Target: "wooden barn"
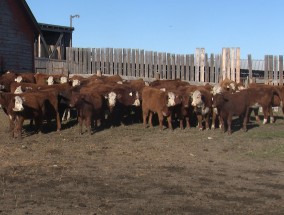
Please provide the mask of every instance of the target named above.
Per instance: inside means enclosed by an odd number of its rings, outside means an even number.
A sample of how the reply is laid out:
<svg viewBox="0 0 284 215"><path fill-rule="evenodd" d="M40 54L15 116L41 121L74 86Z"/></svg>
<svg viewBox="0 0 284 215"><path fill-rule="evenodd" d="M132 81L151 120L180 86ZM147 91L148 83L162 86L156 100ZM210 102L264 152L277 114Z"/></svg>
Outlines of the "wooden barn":
<svg viewBox="0 0 284 215"><path fill-rule="evenodd" d="M38 23L25 0L0 0L0 7L1 10L0 15L0 72L3 72L7 70L13 70L17 72L34 71L34 63L35 57L45 57L55 59L65 59L65 49L69 44L72 37L72 32L74 28L52 25Z"/></svg>

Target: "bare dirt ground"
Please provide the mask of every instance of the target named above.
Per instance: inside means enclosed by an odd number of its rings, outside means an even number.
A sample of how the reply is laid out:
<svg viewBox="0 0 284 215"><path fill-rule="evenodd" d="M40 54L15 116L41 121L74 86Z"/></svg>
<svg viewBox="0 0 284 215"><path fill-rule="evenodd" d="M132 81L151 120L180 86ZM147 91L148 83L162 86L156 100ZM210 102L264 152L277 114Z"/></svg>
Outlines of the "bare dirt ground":
<svg viewBox="0 0 284 215"><path fill-rule="evenodd" d="M200 131L195 128L181 131L180 129L159 131L158 127L144 129L141 124L122 126L97 132L90 136L86 134L79 136L77 127L74 122L65 123L61 132L54 131L42 134L31 134L27 126L23 141L12 140L7 132L7 117L0 109L0 120L1 124L0 137L0 214L62 214L66 215L121 214L284 214L284 119L280 116L275 124L261 125L254 123L250 124L248 132L244 133L237 126L231 136L224 134L219 130Z"/></svg>

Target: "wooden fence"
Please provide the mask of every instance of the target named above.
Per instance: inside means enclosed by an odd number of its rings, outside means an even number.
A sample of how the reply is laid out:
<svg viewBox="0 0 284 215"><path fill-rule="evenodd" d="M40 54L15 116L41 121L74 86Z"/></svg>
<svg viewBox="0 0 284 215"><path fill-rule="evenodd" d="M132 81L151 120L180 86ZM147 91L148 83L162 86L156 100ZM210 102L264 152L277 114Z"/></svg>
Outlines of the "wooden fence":
<svg viewBox="0 0 284 215"><path fill-rule="evenodd" d="M107 75L113 75L117 74L126 77L137 77L147 79L159 77L161 79L180 79L191 82L200 83L216 83L226 78L237 82L241 82L241 71L247 71L246 77L248 82L262 82L268 84L283 85L283 56L278 56L266 55L264 61L262 61L264 66L260 68L264 74L262 77L254 75L254 70L260 70L256 68L250 54L247 60L240 60L240 48L223 48L221 54L207 54L204 48L197 48L194 54L188 54L184 55L141 50L137 49L89 48L67 48L66 53L66 61L37 58L35 61L35 69L37 72L52 73L76 74L87 75L96 74L98 70Z"/></svg>
<svg viewBox="0 0 284 215"><path fill-rule="evenodd" d="M69 73L68 65L66 61L64 60L58 60L46 58L35 58L35 72L45 73L50 74L64 74L68 75Z"/></svg>
<svg viewBox="0 0 284 215"><path fill-rule="evenodd" d="M221 55L207 54L203 48L197 49L195 54L189 54L183 55L140 50L138 49L128 49L98 48L91 49L85 48L67 48L67 63L70 74L94 74L99 70L104 74L112 75L117 74L123 76L127 76L147 78L155 78L158 74L161 79L180 79L193 82L209 82L216 83L221 79L227 77L233 80L240 81L240 49L224 49L226 54L226 58ZM223 63L224 58L227 62Z"/></svg>

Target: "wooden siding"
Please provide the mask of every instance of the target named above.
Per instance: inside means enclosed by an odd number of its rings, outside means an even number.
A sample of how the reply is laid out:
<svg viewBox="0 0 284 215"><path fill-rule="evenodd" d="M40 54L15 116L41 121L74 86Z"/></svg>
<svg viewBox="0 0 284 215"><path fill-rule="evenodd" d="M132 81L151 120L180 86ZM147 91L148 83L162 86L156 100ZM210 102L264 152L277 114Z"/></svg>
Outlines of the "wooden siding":
<svg viewBox="0 0 284 215"><path fill-rule="evenodd" d="M1 43L0 50L0 71L9 70L13 70L17 72L29 71L33 71L34 67L34 43L35 33L31 21L28 16L25 12L24 8L19 1L11 0L1 0L0 3L1 12L0 15L0 39Z"/></svg>

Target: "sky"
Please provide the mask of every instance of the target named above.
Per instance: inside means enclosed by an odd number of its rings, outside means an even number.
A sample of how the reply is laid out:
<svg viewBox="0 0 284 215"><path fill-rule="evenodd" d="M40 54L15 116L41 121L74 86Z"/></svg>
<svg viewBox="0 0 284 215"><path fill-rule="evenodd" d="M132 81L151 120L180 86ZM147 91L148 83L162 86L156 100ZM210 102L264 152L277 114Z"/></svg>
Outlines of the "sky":
<svg viewBox="0 0 284 215"><path fill-rule="evenodd" d="M77 14L81 17L72 19L72 24L75 29L73 33L73 47L86 48L121 48L142 49L149 51L165 52L175 54L194 54L196 48L205 48L206 53L220 54L223 47L233 48L240 47L241 53L241 58L245 59L249 53L253 59L264 59L264 55L284 55L284 18L283 14L284 0L205 0L201 1L195 0L47 0L26 0L37 21L43 23L66 26L70 26L70 15Z"/></svg>

